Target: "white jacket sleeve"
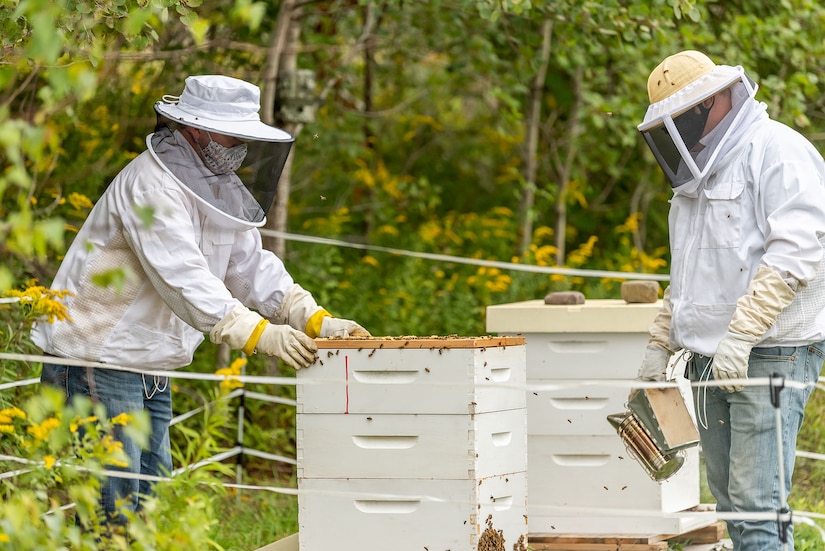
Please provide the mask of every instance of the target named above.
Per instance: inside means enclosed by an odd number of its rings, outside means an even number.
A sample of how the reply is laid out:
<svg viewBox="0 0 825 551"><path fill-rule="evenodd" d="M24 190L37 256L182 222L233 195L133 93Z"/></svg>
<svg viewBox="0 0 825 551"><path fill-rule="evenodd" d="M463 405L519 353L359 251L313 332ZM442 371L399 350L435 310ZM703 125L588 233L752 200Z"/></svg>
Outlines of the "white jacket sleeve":
<svg viewBox="0 0 825 551"><path fill-rule="evenodd" d="M327 311L318 305L312 295L298 284L293 284L287 292L282 303L272 319L274 323L287 324L296 329L303 331L313 338L321 335L321 328L324 318L332 317Z"/></svg>
<svg viewBox="0 0 825 551"><path fill-rule="evenodd" d="M667 379L667 370L669 359L673 352L669 339L672 314L670 299L670 285L664 291L662 307L655 317L652 325L649 330L650 336L643 361L637 375L637 380L648 381L663 381Z"/></svg>

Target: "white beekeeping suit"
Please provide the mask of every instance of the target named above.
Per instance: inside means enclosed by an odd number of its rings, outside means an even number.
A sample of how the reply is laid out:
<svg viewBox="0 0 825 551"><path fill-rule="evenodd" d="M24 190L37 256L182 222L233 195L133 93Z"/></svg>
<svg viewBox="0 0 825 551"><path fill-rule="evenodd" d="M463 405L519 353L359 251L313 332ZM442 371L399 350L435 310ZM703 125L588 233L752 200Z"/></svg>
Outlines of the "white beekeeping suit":
<svg viewBox="0 0 825 551"><path fill-rule="evenodd" d="M37 323L32 340L46 352L56 356L157 369L170 369L188 365L205 332L216 342L227 342L234 348L276 355L297 369L314 361L315 344L310 337L337 335L369 335L357 323L330 317L292 278L279 258L262 247L259 233L293 140L290 134L259 122L259 88L242 81L218 75L189 77L181 97L166 96L154 106L159 115L158 129L146 139L148 148L119 173L92 210L57 272L52 287L71 291L66 303L72 323ZM121 269L127 277L120 286L101 285L102 277ZM240 143L228 149L214 141L227 136ZM206 146L189 140L193 131L210 141Z"/></svg>
<svg viewBox="0 0 825 551"><path fill-rule="evenodd" d="M758 88L741 67L717 65L701 52L688 50L666 57L650 74L647 84L650 103L643 122L638 127L673 188L669 217L670 247L670 284L650 331L651 336L637 378L656 381L665 380L667 361L674 352L684 350L685 376L690 380L708 484L720 513L736 513L726 520L734 551L794 549L791 521L783 517L791 487L797 437L806 405L825 359L825 162L811 143L795 130L768 117L765 105L754 99ZM780 393L762 381L793 381ZM755 513L777 515L771 521L747 517Z"/></svg>
<svg viewBox="0 0 825 551"><path fill-rule="evenodd" d="M698 52L683 52L664 61L651 75L648 84L651 104L639 129L674 189L669 218L672 257L670 289L667 298L668 313L652 331L661 351L662 333L669 335L669 350L683 349L713 357L722 342L723 353L737 355L737 365L729 370L717 361L717 379L746 377L747 356L754 345L797 345L825 339L825 279L823 275L823 235L816 228L825 227L825 166L819 153L793 130L768 118L765 105L754 99L757 87L741 67L717 65ZM731 109L706 132L709 111L727 94ZM661 356L646 367L649 380L658 370Z"/></svg>

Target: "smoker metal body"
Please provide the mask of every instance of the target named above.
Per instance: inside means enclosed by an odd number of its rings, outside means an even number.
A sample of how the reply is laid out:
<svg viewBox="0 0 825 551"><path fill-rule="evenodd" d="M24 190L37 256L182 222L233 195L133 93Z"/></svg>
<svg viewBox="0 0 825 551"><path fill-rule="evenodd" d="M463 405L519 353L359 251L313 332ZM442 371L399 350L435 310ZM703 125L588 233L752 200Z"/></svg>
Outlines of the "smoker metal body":
<svg viewBox="0 0 825 551"><path fill-rule="evenodd" d="M628 412L608 415L607 420L614 427L632 456L641 464L645 471L654 481L661 482L671 477L683 466L685 458L683 450L699 444L699 435L678 388L674 387L642 389L635 392L628 402Z"/></svg>

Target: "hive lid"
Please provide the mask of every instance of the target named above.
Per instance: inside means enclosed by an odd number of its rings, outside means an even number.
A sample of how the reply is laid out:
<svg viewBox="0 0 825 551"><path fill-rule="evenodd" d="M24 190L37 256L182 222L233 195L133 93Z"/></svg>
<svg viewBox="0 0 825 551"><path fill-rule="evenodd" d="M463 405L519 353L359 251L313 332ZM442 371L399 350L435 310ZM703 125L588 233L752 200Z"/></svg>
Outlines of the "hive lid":
<svg viewBox="0 0 825 551"><path fill-rule="evenodd" d="M486 330L492 333L628 333L647 332L662 304L661 300L654 303L639 303L629 304L623 300L598 299L588 300L583 304L571 305L548 305L542 300L535 300L488 306L486 312L487 317Z"/></svg>

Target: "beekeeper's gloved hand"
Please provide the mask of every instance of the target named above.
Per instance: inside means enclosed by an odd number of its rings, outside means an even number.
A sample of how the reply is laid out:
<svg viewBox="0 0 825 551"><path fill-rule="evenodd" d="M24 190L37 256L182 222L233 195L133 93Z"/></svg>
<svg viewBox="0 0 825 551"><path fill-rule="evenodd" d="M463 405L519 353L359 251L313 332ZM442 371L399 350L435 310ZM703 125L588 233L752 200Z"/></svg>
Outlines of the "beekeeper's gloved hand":
<svg viewBox="0 0 825 551"><path fill-rule="evenodd" d="M666 381L668 364L672 353L669 349L662 348L660 345L651 343L647 346L644 358L641 366L637 374L637 380L641 381L658 382Z"/></svg>
<svg viewBox="0 0 825 551"><path fill-rule="evenodd" d="M662 307L654 319L653 325L649 328L650 336L643 360L637 374L636 380L640 381L655 382L667 380L667 369L672 352L669 341L669 336L672 313L670 302L670 287L668 286L664 293ZM628 400L634 395L637 389L632 389L629 395Z"/></svg>
<svg viewBox="0 0 825 551"><path fill-rule="evenodd" d="M304 331L309 337L371 337L370 333L356 322L349 320L336 318L316 303L312 295L298 284L293 284L285 294L283 301L274 318L277 323L283 323Z"/></svg>
<svg viewBox="0 0 825 551"><path fill-rule="evenodd" d="M747 379L749 358L752 348L775 322L779 313L793 301L796 291L774 270L765 266L761 266L750 283L747 293L739 299L727 332L720 341L712 362L712 372L715 380L722 382L734 379ZM729 392L738 392L744 388L740 383L720 386Z"/></svg>
<svg viewBox="0 0 825 551"><path fill-rule="evenodd" d="M226 343L233 349L241 350L248 355L258 352L279 358L297 370L312 364L316 358L317 346L313 339L287 325L274 325L258 314L239 304L216 324L210 333L210 340L215 344Z"/></svg>
<svg viewBox="0 0 825 551"><path fill-rule="evenodd" d="M272 356L276 356L297 370L311 365L316 361L317 346L314 340L305 334L286 325L279 325L267 324L256 345L256 351Z"/></svg>
<svg viewBox="0 0 825 551"><path fill-rule="evenodd" d="M370 337L371 335L367 330L357 323L351 320L336 318L330 316L323 318L319 337Z"/></svg>

